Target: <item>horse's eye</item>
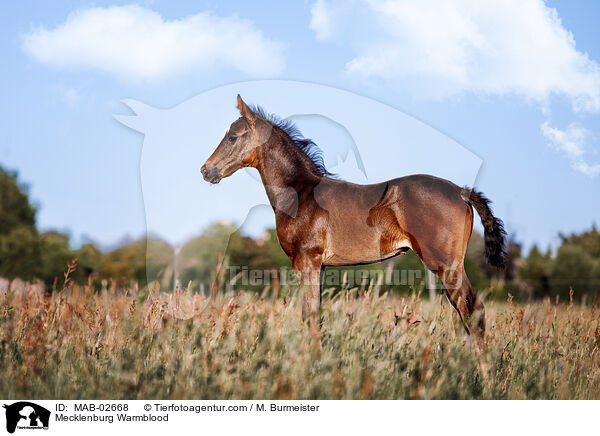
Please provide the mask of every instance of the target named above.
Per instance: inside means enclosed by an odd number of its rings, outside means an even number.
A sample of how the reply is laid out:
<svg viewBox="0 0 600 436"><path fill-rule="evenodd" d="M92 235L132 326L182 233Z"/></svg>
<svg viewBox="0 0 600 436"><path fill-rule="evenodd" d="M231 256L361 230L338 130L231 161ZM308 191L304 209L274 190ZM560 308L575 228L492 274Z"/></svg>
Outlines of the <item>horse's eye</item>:
<svg viewBox="0 0 600 436"><path fill-rule="evenodd" d="M235 143L236 139L237 141L237 136L231 135L230 135L228 139L230 143Z"/></svg>

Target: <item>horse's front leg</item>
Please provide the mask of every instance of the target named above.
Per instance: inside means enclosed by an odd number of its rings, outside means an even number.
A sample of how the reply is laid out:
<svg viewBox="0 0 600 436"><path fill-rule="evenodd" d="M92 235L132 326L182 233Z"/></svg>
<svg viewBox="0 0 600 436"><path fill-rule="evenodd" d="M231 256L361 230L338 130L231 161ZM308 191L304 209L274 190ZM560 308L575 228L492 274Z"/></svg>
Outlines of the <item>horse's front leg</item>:
<svg viewBox="0 0 600 436"><path fill-rule="evenodd" d="M317 251L312 250L308 250L293 257L292 268L299 274L300 280L300 288L304 291L303 310L303 319L308 322L309 331L318 348L321 348L320 309L320 277L322 262L322 254Z"/></svg>

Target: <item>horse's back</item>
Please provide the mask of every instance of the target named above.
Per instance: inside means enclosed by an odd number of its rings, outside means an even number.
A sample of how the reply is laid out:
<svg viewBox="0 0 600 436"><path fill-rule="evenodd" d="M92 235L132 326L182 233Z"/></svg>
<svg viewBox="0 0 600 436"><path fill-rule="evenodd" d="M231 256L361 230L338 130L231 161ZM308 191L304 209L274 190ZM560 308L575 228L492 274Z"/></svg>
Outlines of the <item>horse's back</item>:
<svg viewBox="0 0 600 436"><path fill-rule="evenodd" d="M390 180L388 183L399 188L400 192L412 195L425 195L438 194L450 199L460 198L461 188L449 180L434 176L425 174L416 174Z"/></svg>
<svg viewBox="0 0 600 436"><path fill-rule="evenodd" d="M377 204L388 203L395 201L399 201L403 203L418 202L435 202L445 206L449 203L465 204L461 196L462 189L451 181L427 174L416 174L401 177L382 182L371 184L356 184L335 179L325 178L316 189L319 196L323 199L323 203L332 202L349 201L360 206L370 208Z"/></svg>

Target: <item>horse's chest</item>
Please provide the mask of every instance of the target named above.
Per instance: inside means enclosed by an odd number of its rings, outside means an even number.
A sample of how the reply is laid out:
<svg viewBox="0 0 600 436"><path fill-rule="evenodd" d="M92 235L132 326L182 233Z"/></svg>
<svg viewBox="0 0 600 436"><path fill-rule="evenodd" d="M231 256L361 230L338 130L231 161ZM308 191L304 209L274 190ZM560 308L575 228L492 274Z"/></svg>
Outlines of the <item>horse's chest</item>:
<svg viewBox="0 0 600 436"><path fill-rule="evenodd" d="M293 240L292 240L286 235L279 231L279 228L277 232L278 239L280 246L287 256L291 258L293 254L293 249L294 245Z"/></svg>
<svg viewBox="0 0 600 436"><path fill-rule="evenodd" d="M315 218L308 219L306 216L299 215L292 217L285 215L280 216L276 216L276 224L277 236L281 247L286 254L291 258L303 250L318 247L322 247L324 243L324 231L319 224L319 220Z"/></svg>
<svg viewBox="0 0 600 436"><path fill-rule="evenodd" d="M297 232L292 220L287 217L276 216L276 231L279 243L283 251L290 257L292 257L294 252L294 246L298 244L296 244L298 237Z"/></svg>

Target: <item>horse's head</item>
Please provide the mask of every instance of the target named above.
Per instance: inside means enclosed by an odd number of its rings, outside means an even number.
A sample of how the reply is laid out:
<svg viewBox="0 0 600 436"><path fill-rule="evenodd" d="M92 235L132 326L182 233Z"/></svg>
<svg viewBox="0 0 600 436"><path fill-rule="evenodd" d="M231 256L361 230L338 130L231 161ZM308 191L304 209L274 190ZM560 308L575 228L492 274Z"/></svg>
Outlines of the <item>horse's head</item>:
<svg viewBox="0 0 600 436"><path fill-rule="evenodd" d="M267 122L255 114L238 95L237 100L237 106L242 116L232 123L218 146L202 167L201 172L205 180L211 183L217 183L223 178L229 176L241 167L257 166L258 150L268 139L271 127Z"/></svg>

